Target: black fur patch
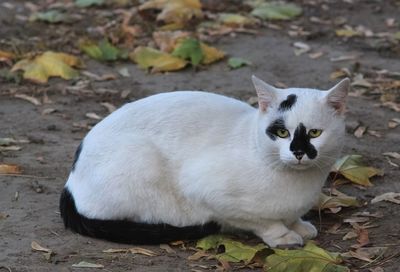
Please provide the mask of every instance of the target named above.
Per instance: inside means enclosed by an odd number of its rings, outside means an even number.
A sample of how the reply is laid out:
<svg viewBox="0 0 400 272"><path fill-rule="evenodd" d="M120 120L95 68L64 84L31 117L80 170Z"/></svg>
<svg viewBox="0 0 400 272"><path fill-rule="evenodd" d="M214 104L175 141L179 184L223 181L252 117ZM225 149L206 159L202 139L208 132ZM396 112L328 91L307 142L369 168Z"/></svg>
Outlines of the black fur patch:
<svg viewBox="0 0 400 272"><path fill-rule="evenodd" d="M297 96L295 94L291 94L287 96L287 99L281 102L278 109L280 111L286 111L291 109L294 104L295 104L297 100Z"/></svg>
<svg viewBox="0 0 400 272"><path fill-rule="evenodd" d="M301 152L305 153L308 157L308 158L313 159L317 156L317 151L314 146L310 143L310 138L306 132L306 128L301 122L295 131L293 139L290 145L290 151L295 152Z"/></svg>
<svg viewBox="0 0 400 272"><path fill-rule="evenodd" d="M166 224L154 224L138 223L125 220L108 220L90 219L78 213L73 197L66 187L64 188L60 198L60 211L65 227L83 235L99 238L119 243L134 244L155 244L166 243L178 240L194 240L220 231L220 227L217 223L212 222L202 225L195 226L177 227Z"/></svg>
<svg viewBox="0 0 400 272"><path fill-rule="evenodd" d="M83 147L83 140L79 145L75 153L74 160L72 166L72 170L70 171L74 171L75 169L75 167L78 161L81 151Z"/></svg>
<svg viewBox="0 0 400 272"><path fill-rule="evenodd" d="M272 122L266 130L266 134L273 140L276 140L276 134L278 129L285 129L284 120L282 119L277 119L273 122Z"/></svg>

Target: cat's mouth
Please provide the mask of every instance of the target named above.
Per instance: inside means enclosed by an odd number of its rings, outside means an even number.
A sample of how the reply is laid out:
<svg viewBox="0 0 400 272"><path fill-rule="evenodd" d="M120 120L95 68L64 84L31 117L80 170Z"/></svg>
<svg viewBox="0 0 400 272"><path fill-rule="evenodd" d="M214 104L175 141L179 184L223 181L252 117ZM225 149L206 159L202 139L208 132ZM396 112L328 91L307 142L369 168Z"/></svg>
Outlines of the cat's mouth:
<svg viewBox="0 0 400 272"><path fill-rule="evenodd" d="M304 170L310 168L312 165L311 164L298 161L294 162L285 162L285 164L289 166L291 168L298 170Z"/></svg>

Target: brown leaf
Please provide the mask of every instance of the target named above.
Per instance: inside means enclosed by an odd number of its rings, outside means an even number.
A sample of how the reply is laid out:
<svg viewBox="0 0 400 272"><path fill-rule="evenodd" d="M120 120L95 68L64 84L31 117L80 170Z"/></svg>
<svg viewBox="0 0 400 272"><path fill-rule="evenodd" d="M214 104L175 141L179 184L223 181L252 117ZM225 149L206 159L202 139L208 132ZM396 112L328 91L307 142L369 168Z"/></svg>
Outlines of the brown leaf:
<svg viewBox="0 0 400 272"><path fill-rule="evenodd" d="M31 244L31 248L35 251L36 251L44 252L49 253L53 251L49 249L41 246L40 244L35 241L32 241Z"/></svg>
<svg viewBox="0 0 400 272"><path fill-rule="evenodd" d="M369 238L369 234L367 229L361 228L359 231L357 241L359 243L358 246L361 247L362 247L369 244L370 243Z"/></svg>
<svg viewBox="0 0 400 272"><path fill-rule="evenodd" d="M361 138L364 134L367 129L367 127L365 126L359 126L354 132L354 136L357 138Z"/></svg>
<svg viewBox="0 0 400 272"><path fill-rule="evenodd" d="M358 235L354 230L352 230L350 231L343 236L342 240L346 240L353 239L359 236Z"/></svg>
<svg viewBox="0 0 400 272"><path fill-rule="evenodd" d="M0 164L0 174L21 174L22 172L20 166L13 164Z"/></svg>
<svg viewBox="0 0 400 272"><path fill-rule="evenodd" d="M149 256L157 256L158 254L153 251L146 249L138 247L132 247L134 248L129 248L129 252L133 253L134 254L139 254Z"/></svg>
<svg viewBox="0 0 400 272"><path fill-rule="evenodd" d="M188 260L192 261L196 261L202 258L210 256L209 254L204 251L199 251L194 254L188 257Z"/></svg>
<svg viewBox="0 0 400 272"><path fill-rule="evenodd" d="M167 253L174 254L177 252L173 249L167 244L162 244L161 243L160 248L166 251Z"/></svg>
<svg viewBox="0 0 400 272"><path fill-rule="evenodd" d="M101 104L101 105L105 107L108 111L110 113L116 110L116 107L112 104L108 102L99 103Z"/></svg>
<svg viewBox="0 0 400 272"><path fill-rule="evenodd" d="M157 31L153 32L153 38L155 42L159 48L162 52L171 53L174 49L175 48L177 43L180 39L190 37L190 32L184 31Z"/></svg>
<svg viewBox="0 0 400 272"><path fill-rule="evenodd" d="M90 113L86 113L85 116L91 119L98 120L100 120L104 117L102 117L97 114L93 112L88 112Z"/></svg>
<svg viewBox="0 0 400 272"><path fill-rule="evenodd" d="M371 204L373 204L381 201L385 201L392 202L396 204L400 204L400 193L390 192L389 192L381 195L377 196L373 199L371 200Z"/></svg>
<svg viewBox="0 0 400 272"><path fill-rule="evenodd" d="M42 104L38 99L31 96L30 96L23 94L15 94L14 97L17 98L25 100L37 106L41 105Z"/></svg>

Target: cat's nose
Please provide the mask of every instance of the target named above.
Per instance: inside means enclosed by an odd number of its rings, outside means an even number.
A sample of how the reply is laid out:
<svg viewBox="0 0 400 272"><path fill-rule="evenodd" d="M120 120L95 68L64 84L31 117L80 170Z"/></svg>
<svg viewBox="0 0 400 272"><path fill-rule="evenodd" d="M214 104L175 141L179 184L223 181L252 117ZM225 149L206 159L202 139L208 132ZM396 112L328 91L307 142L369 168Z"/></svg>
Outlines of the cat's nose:
<svg viewBox="0 0 400 272"><path fill-rule="evenodd" d="M296 158L296 159L301 160L305 153L302 151L293 151L293 153Z"/></svg>

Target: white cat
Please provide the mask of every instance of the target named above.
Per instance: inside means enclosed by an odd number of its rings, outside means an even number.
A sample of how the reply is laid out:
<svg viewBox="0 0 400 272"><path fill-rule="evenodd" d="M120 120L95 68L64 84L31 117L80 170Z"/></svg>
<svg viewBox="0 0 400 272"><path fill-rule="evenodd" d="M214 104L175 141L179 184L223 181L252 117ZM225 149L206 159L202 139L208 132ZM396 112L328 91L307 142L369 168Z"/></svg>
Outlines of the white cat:
<svg viewBox="0 0 400 272"><path fill-rule="evenodd" d="M253 81L259 98L259 110L237 100L216 94L194 91L183 91L157 94L125 105L97 124L84 139L77 151L74 164L60 200L60 210L65 226L82 234L125 243L160 243L181 239L194 239L219 231L220 227L231 227L253 232L270 246L298 244L317 235L316 227L300 218L310 209L317 200L330 168L339 155L344 139L344 108L350 80L345 79L328 91L298 88L277 89L253 76Z"/></svg>

